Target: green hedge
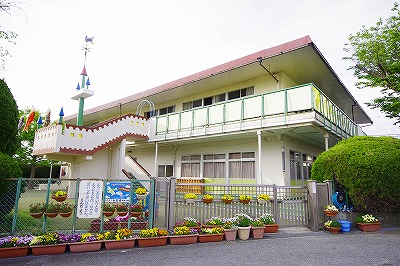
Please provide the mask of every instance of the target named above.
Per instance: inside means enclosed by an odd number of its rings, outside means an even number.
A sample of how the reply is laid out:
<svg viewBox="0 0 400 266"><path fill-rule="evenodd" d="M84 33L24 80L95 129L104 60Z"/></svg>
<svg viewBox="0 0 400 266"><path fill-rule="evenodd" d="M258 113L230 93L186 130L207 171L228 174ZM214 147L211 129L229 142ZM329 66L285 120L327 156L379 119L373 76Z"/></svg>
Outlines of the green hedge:
<svg viewBox="0 0 400 266"><path fill-rule="evenodd" d="M400 140L390 137L373 137L364 136L360 137L354 137L340 142L333 147L319 155L313 165L311 179L321 182L333 179L341 186L345 188L349 195L354 205L356 211L373 213L394 212L400 212Z"/></svg>

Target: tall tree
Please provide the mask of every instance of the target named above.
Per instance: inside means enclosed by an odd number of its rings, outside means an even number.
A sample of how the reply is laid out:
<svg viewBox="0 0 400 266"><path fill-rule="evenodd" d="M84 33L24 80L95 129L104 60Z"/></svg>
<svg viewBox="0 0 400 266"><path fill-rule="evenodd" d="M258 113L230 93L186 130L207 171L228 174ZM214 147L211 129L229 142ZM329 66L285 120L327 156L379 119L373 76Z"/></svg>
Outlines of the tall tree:
<svg viewBox="0 0 400 266"><path fill-rule="evenodd" d="M15 100L9 88L4 80L0 80L0 135L0 151L10 156L13 156L19 145L19 141L17 137L18 131L18 108Z"/></svg>
<svg viewBox="0 0 400 266"><path fill-rule="evenodd" d="M0 12L5 12L9 14L10 14L11 10L15 8L18 8L16 2L12 1L4 0L0 0ZM0 40L4 40L7 42L5 43L10 43L15 44L14 40L17 36L18 35L14 32L10 31L6 31L0 30ZM2 43L0 46L0 69L4 70L5 58L10 55L9 50L4 47Z"/></svg>
<svg viewBox="0 0 400 266"><path fill-rule="evenodd" d="M354 76L360 81L355 84L360 89L371 87L375 87L380 88L383 95L366 104L372 108L379 108L386 116L397 120L394 124L400 123L400 29L400 13L397 2L392 9L396 14L390 17L385 20L379 19L375 26L368 28L363 26L361 30L348 38L349 42L345 46L345 51L351 54L351 55L342 59L353 61L353 65L348 68L354 70Z"/></svg>

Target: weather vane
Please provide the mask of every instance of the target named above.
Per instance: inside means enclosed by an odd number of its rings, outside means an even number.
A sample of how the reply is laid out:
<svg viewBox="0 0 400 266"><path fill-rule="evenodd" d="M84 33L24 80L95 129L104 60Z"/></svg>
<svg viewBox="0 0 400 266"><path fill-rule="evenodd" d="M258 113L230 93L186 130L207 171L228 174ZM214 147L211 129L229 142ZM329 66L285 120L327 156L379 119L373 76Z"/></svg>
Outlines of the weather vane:
<svg viewBox="0 0 400 266"><path fill-rule="evenodd" d="M91 37L85 36L85 42L86 42L84 46L82 46L82 50L86 51L85 52L84 64L84 66L86 62L86 58L87 52L90 52L90 48L88 46L89 41L92 45L93 43L93 41L94 37Z"/></svg>

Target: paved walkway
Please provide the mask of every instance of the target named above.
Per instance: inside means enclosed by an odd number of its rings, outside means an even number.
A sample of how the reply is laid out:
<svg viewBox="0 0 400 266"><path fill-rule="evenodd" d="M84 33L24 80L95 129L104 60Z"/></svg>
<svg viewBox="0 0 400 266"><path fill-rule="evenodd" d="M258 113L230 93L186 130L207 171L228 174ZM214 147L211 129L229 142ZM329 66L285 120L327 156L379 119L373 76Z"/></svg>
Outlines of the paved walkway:
<svg viewBox="0 0 400 266"><path fill-rule="evenodd" d="M263 239L250 239L246 241L237 240L230 242L224 241L213 243L200 243L179 246L169 245L162 247L154 247L140 248L136 246L132 249L120 250L102 250L97 252L77 253L66 253L61 255L43 256L31 256L9 259L0 259L0 266L16 265L50 265L54 266L63 265L75 265L96 266L105 265L109 266L118 265L143 265L148 266L157 265L192 266L199 265L203 266L212 265L224 266L245 265L330 265L400 265L400 228L384 228L378 232L363 232L356 230L347 233L333 234L323 231L313 232L303 228L283 228L276 234L266 234Z"/></svg>

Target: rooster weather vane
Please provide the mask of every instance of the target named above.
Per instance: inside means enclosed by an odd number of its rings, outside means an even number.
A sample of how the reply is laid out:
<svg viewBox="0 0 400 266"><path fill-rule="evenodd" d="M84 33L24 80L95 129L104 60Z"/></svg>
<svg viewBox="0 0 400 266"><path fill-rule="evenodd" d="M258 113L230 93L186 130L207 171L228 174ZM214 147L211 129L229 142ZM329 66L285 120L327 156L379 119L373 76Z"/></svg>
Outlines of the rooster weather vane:
<svg viewBox="0 0 400 266"><path fill-rule="evenodd" d="M93 41L94 37L91 37L85 36L85 42L86 42L84 46L82 46L82 50L86 51L85 52L84 64L85 66L87 52L90 52L90 48L88 46L89 41L92 45L93 43Z"/></svg>

